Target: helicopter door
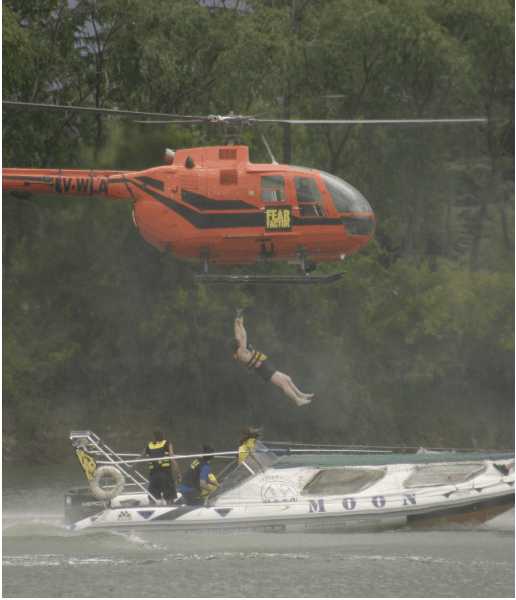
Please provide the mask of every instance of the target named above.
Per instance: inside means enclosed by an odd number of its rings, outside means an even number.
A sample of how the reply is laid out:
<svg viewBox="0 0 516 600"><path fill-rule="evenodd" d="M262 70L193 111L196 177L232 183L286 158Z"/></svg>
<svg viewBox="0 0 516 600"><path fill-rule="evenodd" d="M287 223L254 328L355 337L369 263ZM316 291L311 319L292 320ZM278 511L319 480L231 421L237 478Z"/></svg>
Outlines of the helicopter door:
<svg viewBox="0 0 516 600"><path fill-rule="evenodd" d="M265 175L261 177L261 198L264 204L265 230L268 232L278 232L291 231L292 225L292 206L287 202L284 176L280 175Z"/></svg>
<svg viewBox="0 0 516 600"><path fill-rule="evenodd" d="M319 217L324 216L324 210L321 197L321 194L316 181L314 178L302 176L295 176L294 180L297 200L299 208L299 213L302 218Z"/></svg>

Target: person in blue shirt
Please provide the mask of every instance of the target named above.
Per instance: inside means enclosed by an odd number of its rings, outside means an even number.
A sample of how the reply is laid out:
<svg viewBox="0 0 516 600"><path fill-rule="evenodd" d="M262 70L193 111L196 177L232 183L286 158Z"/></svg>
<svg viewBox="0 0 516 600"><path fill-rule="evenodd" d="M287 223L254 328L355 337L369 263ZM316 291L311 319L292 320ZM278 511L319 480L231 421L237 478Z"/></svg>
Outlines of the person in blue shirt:
<svg viewBox="0 0 516 600"><path fill-rule="evenodd" d="M209 454L214 453L214 449L208 445L204 445L202 451L203 456L199 458L194 459L190 465L187 472L183 476L179 489L187 505L202 505L209 494L218 488L219 484L210 464L212 458Z"/></svg>

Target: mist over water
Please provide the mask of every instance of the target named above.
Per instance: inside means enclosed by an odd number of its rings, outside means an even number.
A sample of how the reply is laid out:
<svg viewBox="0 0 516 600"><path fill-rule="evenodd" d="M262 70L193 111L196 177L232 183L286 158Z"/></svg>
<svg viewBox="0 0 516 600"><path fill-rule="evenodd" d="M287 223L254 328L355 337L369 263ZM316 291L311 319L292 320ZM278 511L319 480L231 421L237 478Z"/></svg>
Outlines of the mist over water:
<svg viewBox="0 0 516 600"><path fill-rule="evenodd" d="M204 533L182 533L163 530L118 532L102 531L71 533L63 525L63 494L67 488L83 482L76 466L32 467L4 474L3 509L3 597L151 597L372 597L512 597L514 593L514 510L499 516L486 525L475 527L452 527L427 531L405 529L380 533L326 534Z"/></svg>

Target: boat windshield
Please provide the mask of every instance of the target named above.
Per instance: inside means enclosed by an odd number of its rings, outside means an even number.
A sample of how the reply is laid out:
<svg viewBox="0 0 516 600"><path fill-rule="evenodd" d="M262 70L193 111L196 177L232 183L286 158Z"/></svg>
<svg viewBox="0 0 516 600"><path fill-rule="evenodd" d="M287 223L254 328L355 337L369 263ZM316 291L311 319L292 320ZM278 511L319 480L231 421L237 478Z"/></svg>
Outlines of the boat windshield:
<svg viewBox="0 0 516 600"><path fill-rule="evenodd" d="M254 449L250 454L243 462L237 463L233 470L223 478L217 490L211 493L207 501L208 506L213 505L220 496L229 490L233 489L239 485L244 481L266 470L274 463L278 460L277 455L262 443L258 441Z"/></svg>

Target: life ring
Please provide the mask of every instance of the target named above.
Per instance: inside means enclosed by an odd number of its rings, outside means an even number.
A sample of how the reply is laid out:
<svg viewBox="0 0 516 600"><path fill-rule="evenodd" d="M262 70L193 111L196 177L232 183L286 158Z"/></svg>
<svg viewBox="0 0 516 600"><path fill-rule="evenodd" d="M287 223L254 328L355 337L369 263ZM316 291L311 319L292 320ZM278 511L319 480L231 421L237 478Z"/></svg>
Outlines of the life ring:
<svg viewBox="0 0 516 600"><path fill-rule="evenodd" d="M93 479L89 483L93 495L100 500L108 500L120 494L124 488L125 482L123 474L114 466L102 466L96 469ZM102 488L100 482L103 477L111 477L114 481L114 487Z"/></svg>

